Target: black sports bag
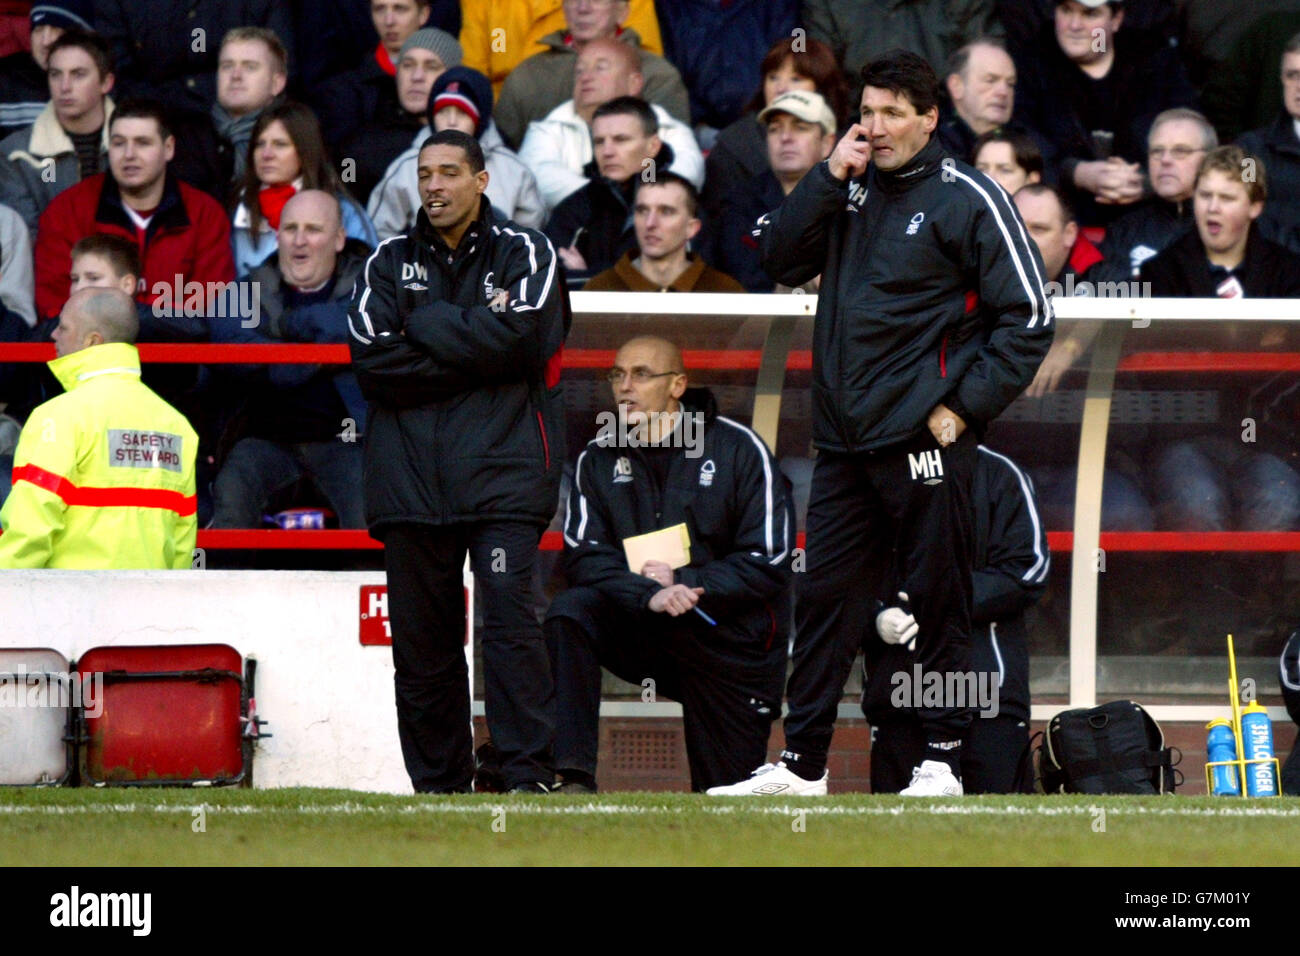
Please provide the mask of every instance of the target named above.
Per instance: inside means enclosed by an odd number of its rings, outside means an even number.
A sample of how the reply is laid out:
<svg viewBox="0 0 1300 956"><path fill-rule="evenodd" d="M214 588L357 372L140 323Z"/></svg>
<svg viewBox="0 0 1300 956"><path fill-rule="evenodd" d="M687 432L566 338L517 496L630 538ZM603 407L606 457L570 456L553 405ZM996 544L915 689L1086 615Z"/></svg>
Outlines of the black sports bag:
<svg viewBox="0 0 1300 956"><path fill-rule="evenodd" d="M1158 724L1140 705L1132 701L1113 701L1093 708L1062 711L1050 720L1038 752L1038 787L1046 793L1125 794L1160 794L1173 792L1182 775L1173 768L1182 758L1175 748L1165 748L1163 734Z"/></svg>

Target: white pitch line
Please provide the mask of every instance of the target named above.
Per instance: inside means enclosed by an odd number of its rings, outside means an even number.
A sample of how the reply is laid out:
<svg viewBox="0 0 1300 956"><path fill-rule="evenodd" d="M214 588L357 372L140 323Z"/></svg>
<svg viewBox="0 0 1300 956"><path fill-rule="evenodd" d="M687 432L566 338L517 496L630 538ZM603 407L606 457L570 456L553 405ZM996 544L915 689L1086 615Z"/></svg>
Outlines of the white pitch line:
<svg viewBox="0 0 1300 956"><path fill-rule="evenodd" d="M192 805L123 803L79 806L42 806L0 805L0 816L41 815L61 816L121 814L126 813L192 814L200 805L208 814L253 815L350 815L479 814L491 815L502 810L521 815L562 817L591 815L674 816L697 814L718 816L745 815L789 816L796 813L828 817L923 816L1046 817L1093 815L1091 806L1020 806L997 807L972 804L906 804L890 806L829 806L776 804L702 804L695 806L629 806L595 803L569 804L505 801L497 803L426 803L403 806L370 806L354 803L278 807L213 805L199 801ZM1104 807L1108 816L1141 816L1207 818L1300 818L1300 807Z"/></svg>

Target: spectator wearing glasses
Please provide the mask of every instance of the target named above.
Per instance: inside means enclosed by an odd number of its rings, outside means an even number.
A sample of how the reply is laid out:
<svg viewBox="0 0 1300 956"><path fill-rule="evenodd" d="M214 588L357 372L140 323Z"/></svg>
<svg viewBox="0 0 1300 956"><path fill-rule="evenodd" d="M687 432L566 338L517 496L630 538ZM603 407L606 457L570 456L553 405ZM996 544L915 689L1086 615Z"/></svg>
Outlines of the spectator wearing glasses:
<svg viewBox="0 0 1300 956"><path fill-rule="evenodd" d="M1161 113L1153 123L1149 138L1148 173L1153 192L1151 197L1121 217L1107 229L1101 248L1106 264L1102 270L1102 278L1124 280L1136 277L1144 263L1194 227L1193 198L1197 173L1207 153L1219 145L1216 133L1205 117L1196 111L1180 108Z"/></svg>
<svg viewBox="0 0 1300 956"><path fill-rule="evenodd" d="M1177 107L1195 107L1196 95L1175 48L1146 42L1140 34L1124 32L1125 4L1119 0L1056 0L1052 23L1035 48L1022 54L1016 97L1016 118L1042 136L1047 148L1049 179L1063 184L1083 226L1107 225L1123 213L1122 207L1142 200L1146 190L1141 167L1151 123L1160 112Z"/></svg>
<svg viewBox="0 0 1300 956"><path fill-rule="evenodd" d="M1142 265L1140 275L1155 297L1300 298L1300 257L1264 238L1257 225L1269 194L1264 164L1235 145L1213 149L1204 159L1195 183L1194 206L1195 228ZM1291 531L1300 521L1300 478L1293 466L1295 442L1273 443L1262 429L1257 441L1243 442L1239 415L1231 415L1231 427L1207 435L1203 430L1165 444L1153 453L1152 490L1159 530L1192 531ZM1201 342L1188 333L1179 333L1179 348L1220 347L1236 330L1215 330L1212 338ZM1282 343L1276 329L1265 329L1260 346ZM1139 333L1158 341L1158 329Z"/></svg>

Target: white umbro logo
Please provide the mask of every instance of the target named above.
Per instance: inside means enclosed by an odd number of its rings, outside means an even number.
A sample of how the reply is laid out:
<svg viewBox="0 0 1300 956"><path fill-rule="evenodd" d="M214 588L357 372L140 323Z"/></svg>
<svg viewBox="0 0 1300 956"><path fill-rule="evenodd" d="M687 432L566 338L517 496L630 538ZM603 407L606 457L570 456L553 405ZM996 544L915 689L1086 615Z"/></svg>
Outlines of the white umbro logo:
<svg viewBox="0 0 1300 956"><path fill-rule="evenodd" d="M775 794L790 789L788 784L780 783L767 783L755 788L751 792L757 795L768 795Z"/></svg>
<svg viewBox="0 0 1300 956"><path fill-rule="evenodd" d="M711 487L716 470L716 467L711 458L705 461L700 470L699 479L699 485L702 487Z"/></svg>
<svg viewBox="0 0 1300 956"><path fill-rule="evenodd" d="M922 212L918 212L910 219L906 234L910 236L917 234L919 227L923 222L926 215Z"/></svg>
<svg viewBox="0 0 1300 956"><path fill-rule="evenodd" d="M613 483L625 483L633 481L633 476L630 461L626 456L620 456L616 461L613 473Z"/></svg>

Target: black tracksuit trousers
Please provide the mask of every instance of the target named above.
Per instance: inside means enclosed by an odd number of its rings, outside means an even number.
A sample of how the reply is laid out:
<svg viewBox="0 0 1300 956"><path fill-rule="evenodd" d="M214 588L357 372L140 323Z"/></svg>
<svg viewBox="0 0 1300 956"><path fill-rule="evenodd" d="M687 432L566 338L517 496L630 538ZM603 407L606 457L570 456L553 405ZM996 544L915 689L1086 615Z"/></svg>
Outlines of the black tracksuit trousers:
<svg viewBox="0 0 1300 956"><path fill-rule="evenodd" d="M1008 713L987 718L976 715L970 723L963 748L960 773L964 794L1033 793L1033 770L1029 755L1029 727L1025 720ZM873 725L870 764L871 793L898 793L910 784L913 770L926 758L924 736L919 721L911 714L900 714L899 720Z"/></svg>
<svg viewBox="0 0 1300 956"><path fill-rule="evenodd" d="M695 792L744 779L765 760L771 724L780 712L780 702L755 687L774 684L767 672L784 669L784 654L778 650L771 662L757 663L757 679L745 680L745 666L731 667L709 656L703 645L725 638L692 612L675 618L648 610L629 614L594 588L576 587L558 594L543 625L555 680L555 765L559 771L574 770L596 776L602 665L618 677L682 704L684 734L692 787Z"/></svg>
<svg viewBox="0 0 1300 956"><path fill-rule="evenodd" d="M824 771L838 707L855 656L865 635L875 641L876 600L886 597L885 587L906 592L919 629L915 652L907 654L908 668L919 662L925 672L970 671L973 540L972 482L979 439L968 427L949 447L941 448L928 431L906 442L872 452L849 454L820 452L815 464L808 511L806 569L796 576L796 633L793 650L793 669L788 684L784 759L810 780ZM927 743L960 742L972 715L968 705L918 709ZM955 763L943 751L927 756ZM889 680L885 673L871 678Z"/></svg>
<svg viewBox="0 0 1300 956"><path fill-rule="evenodd" d="M402 524L385 529L384 538L399 736L406 768L416 792L468 791L472 785L474 770L470 693L464 649L466 611L462 575L467 550L474 576L476 600L483 609L482 652L487 726L498 752L506 788L529 782L552 783L550 704L553 686L545 646L534 608L531 585L541 527L523 522L487 521L445 526Z"/></svg>

